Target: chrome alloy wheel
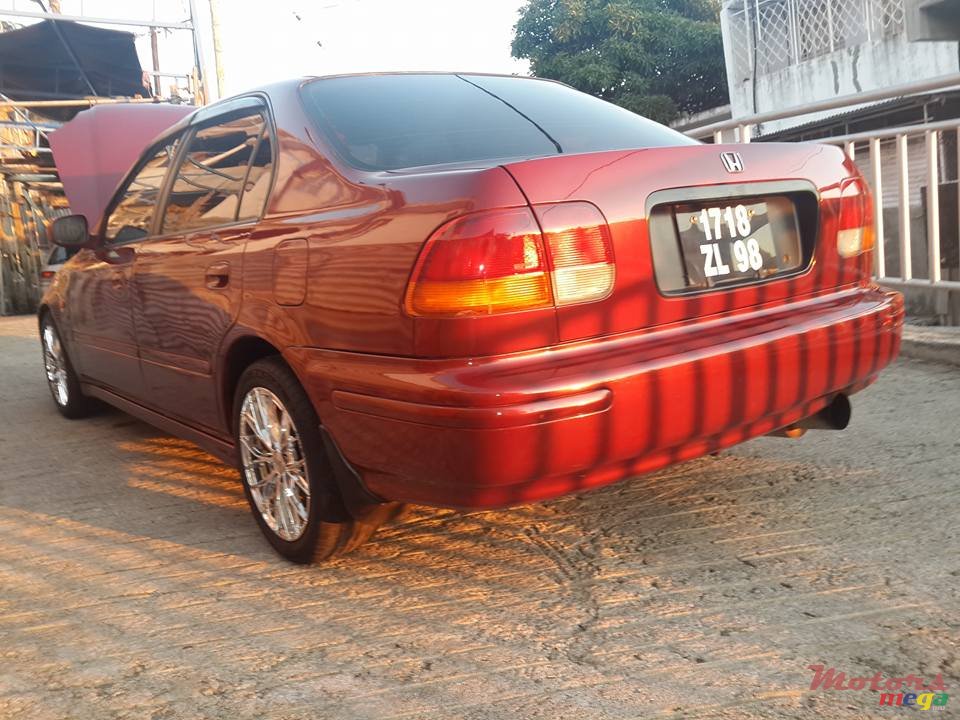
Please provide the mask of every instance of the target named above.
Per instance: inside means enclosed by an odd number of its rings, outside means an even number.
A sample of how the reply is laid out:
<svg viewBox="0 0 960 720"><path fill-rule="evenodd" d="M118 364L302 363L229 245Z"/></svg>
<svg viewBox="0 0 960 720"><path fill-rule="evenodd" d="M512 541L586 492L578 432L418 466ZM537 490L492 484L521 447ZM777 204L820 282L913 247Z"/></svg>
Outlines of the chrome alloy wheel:
<svg viewBox="0 0 960 720"><path fill-rule="evenodd" d="M268 389L254 386L244 397L239 416L239 432L241 459L244 476L258 510L267 526L283 540L291 542L301 538L308 524L311 496L306 465L300 438L292 418L280 399Z"/></svg>
<svg viewBox="0 0 960 720"><path fill-rule="evenodd" d="M62 407L68 406L69 398L69 393L66 361L60 339L54 327L50 324L46 324L43 328L43 334L42 339L45 368L48 382L56 402Z"/></svg>

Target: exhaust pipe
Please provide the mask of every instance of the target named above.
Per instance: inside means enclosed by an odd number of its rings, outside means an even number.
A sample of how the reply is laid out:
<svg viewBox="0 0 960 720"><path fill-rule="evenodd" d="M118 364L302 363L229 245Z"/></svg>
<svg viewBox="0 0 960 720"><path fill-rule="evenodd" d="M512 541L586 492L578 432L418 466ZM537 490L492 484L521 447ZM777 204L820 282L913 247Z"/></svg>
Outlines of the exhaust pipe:
<svg viewBox="0 0 960 720"><path fill-rule="evenodd" d="M805 434L808 429L844 430L849 424L852 413L851 403L846 395L838 394L832 402L815 414L779 430L770 433L771 436L798 438Z"/></svg>

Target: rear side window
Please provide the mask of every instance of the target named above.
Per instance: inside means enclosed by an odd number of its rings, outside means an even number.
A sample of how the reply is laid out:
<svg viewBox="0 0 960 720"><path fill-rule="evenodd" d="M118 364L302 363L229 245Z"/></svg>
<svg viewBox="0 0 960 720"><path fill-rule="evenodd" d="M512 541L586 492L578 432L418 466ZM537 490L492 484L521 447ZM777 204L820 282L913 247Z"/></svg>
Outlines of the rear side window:
<svg viewBox="0 0 960 720"><path fill-rule="evenodd" d="M155 209L158 203L166 174L175 156L179 139L165 145L153 154L129 182L120 199L108 218L105 231L105 241L119 243L136 241L149 234Z"/></svg>
<svg viewBox="0 0 960 720"><path fill-rule="evenodd" d="M624 109L556 83L528 78L414 74L406 75L360 76L321 79L306 84L301 90L308 111L344 159L356 167L369 170L392 170L419 166L611 150L697 144L692 139Z"/></svg>
<svg viewBox="0 0 960 720"><path fill-rule="evenodd" d="M197 130L189 141L173 183L165 209L160 232L166 234L190 231L232 223L237 220L256 219L262 211L271 175L272 161L269 135L264 117L257 113L232 118L217 124Z"/></svg>

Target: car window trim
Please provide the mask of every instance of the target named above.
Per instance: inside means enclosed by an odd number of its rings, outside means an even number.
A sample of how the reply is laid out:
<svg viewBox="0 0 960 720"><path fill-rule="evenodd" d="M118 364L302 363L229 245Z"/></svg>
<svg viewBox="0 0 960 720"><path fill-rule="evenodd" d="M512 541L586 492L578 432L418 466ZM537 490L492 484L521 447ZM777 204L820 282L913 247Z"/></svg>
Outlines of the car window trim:
<svg viewBox="0 0 960 720"><path fill-rule="evenodd" d="M125 196L130 186L149 161L153 159L158 151L164 147L182 140L187 133L187 129L181 128L151 145L141 156L139 161L126 175L104 212L98 234L99 244L108 247L120 247L140 242L152 236L157 214L155 209L148 230L148 234L140 238L123 241L115 241L107 240L106 234L110 219L117 207ZM167 170L160 188L161 199L170 177L170 170L178 165L178 160L182 150L182 142L174 154L173 160ZM160 206L159 200L156 207Z"/></svg>
<svg viewBox="0 0 960 720"><path fill-rule="evenodd" d="M240 212L243 206L243 200L247 193L247 185L249 181L249 177L255 160L263 142L264 132L268 132L268 143L269 141L269 121L265 113L261 113L264 123L263 127L255 144L246 168L242 182L238 203L236 215L236 219L240 220ZM257 216L262 216L266 203L269 198L273 180L272 176L275 168L275 157L271 144L271 177L268 183L268 191L263 203L264 207L261 207Z"/></svg>
<svg viewBox="0 0 960 720"><path fill-rule="evenodd" d="M163 185L157 211L154 216L150 234L143 239L166 239L176 237L183 237L260 222L264 216L271 196L276 176L277 158L272 112L268 99L260 94L236 99L245 103L229 101L225 107L218 107L223 112L211 113L204 113L197 122L191 122L184 135L171 169ZM245 185L254 154L248 162L238 200L237 210L232 222L164 233L161 232L162 224L174 183L186 156L187 150L197 133L201 130L221 124L229 119L238 119L258 113L264 119L264 128L268 129L271 145L271 173L266 196L263 206L255 217L240 219L238 217L245 189ZM263 131L255 147L254 152L259 149Z"/></svg>

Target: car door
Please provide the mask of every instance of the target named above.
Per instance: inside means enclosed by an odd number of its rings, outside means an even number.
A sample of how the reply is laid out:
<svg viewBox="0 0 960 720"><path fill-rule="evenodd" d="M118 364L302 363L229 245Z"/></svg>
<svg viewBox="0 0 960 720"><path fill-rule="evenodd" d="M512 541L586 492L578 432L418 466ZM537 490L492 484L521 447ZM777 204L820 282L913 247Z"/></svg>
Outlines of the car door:
<svg viewBox="0 0 960 720"><path fill-rule="evenodd" d="M150 149L117 194L108 209L102 232L102 245L96 250L82 250L74 259L65 289L75 361L84 380L98 384L132 399L141 399L144 388L138 353L131 282L137 247L150 232L167 173L176 154L178 138L171 138Z"/></svg>
<svg viewBox="0 0 960 720"><path fill-rule="evenodd" d="M241 298L243 250L247 238L262 214L272 177L273 159L272 137L266 109L261 103L244 102L240 108L198 123L185 139L156 228L157 234L138 246L133 283L135 290L134 310L140 356L146 390L154 407L191 425L222 431L225 427L215 381L216 359L222 340L238 315Z"/></svg>

